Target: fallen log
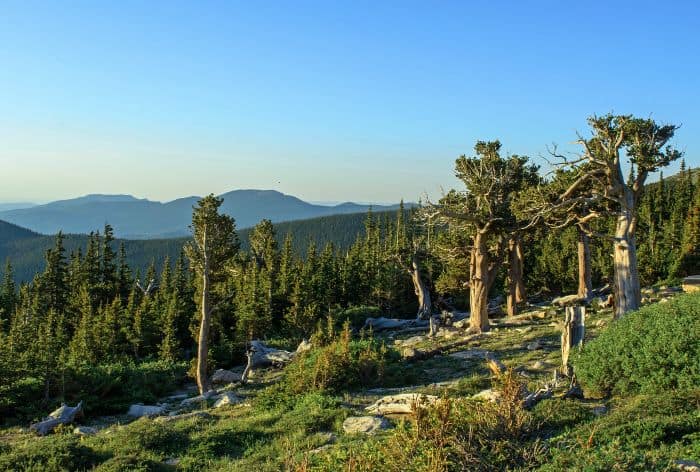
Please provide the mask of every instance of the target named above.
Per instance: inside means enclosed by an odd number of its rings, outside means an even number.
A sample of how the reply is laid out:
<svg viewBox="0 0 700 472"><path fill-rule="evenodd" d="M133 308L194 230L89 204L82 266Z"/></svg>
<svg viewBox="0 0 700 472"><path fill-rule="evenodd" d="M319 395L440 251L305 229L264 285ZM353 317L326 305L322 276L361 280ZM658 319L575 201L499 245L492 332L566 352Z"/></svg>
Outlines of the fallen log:
<svg viewBox="0 0 700 472"><path fill-rule="evenodd" d="M41 421L30 425L30 429L38 434L38 435L43 436L49 433L59 425L72 423L76 418L83 415L83 404L81 400L74 408L63 404Z"/></svg>
<svg viewBox="0 0 700 472"><path fill-rule="evenodd" d="M373 332L377 332L387 330L397 330L419 326L424 326L428 328L429 322L427 321L412 319L394 319L382 317L377 318L367 318L363 328L367 329L371 328Z"/></svg>
<svg viewBox="0 0 700 472"><path fill-rule="evenodd" d="M262 341L256 340L252 340L249 344L246 354L247 358L247 364L241 378L242 382L246 382L251 370L254 368L275 366L274 367L283 366L291 361L296 353L273 348L266 346Z"/></svg>
<svg viewBox="0 0 700 472"><path fill-rule="evenodd" d="M416 350L415 355L406 359L411 361L427 359L441 354L452 349L466 345L480 338L482 334L474 334L466 337L458 341L451 343L443 345L431 350Z"/></svg>

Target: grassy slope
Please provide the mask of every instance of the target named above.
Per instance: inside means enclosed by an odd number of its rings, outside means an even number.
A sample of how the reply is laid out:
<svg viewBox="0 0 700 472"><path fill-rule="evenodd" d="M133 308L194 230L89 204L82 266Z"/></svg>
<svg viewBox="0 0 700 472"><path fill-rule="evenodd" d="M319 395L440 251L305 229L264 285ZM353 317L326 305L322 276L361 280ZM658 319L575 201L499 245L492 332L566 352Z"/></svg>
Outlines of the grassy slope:
<svg viewBox="0 0 700 472"><path fill-rule="evenodd" d="M344 470L350 457L359 458L352 470L363 470L363 459L377 454L408 453L391 449L392 432L384 432L372 438L343 435L341 424L346 415L363 414L361 408L387 392L365 391L347 392L338 398L312 393L293 400L279 398L279 407L256 398L275 373L270 372L239 392L248 397L245 404L211 411L208 418L193 418L165 423L145 418L126 424L115 423L94 436L79 439L68 428L47 438L38 438L17 429L0 431L0 470L82 470L97 466L96 470L176 470L166 460L179 458L178 470L238 470L242 471L309 470ZM532 437L522 438L522 447L538 451L534 467L543 470L674 470L673 461L679 459L700 460L700 390L595 400L543 400L532 412L537 427ZM558 336L552 315L498 325L491 334L458 349L480 348L492 351L509 367L517 368L532 390L551 376L551 370L560 362ZM489 374L482 362L439 356L410 364L401 362L388 366L386 386L424 385L413 390L462 398L490 386ZM587 316L587 337L596 336L611 319L610 310L604 310ZM321 452L310 452L328 443L327 432L334 432L339 439ZM543 342L543 350L527 350L526 345L535 338ZM455 341L451 340L424 341L424 348ZM604 404L609 410L598 418L593 412ZM545 367L534 369L535 361L543 362ZM438 386L433 383L448 381Z"/></svg>

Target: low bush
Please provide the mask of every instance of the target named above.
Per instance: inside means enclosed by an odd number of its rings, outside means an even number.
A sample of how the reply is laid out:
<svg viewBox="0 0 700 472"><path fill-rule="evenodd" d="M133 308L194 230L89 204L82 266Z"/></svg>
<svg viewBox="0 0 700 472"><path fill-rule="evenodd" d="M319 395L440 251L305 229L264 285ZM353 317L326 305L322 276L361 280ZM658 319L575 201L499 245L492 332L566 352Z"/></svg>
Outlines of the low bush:
<svg viewBox="0 0 700 472"><path fill-rule="evenodd" d="M340 326L346 322L349 322L352 327L359 328L363 326L367 318L375 318L383 316L381 309L374 306L366 306L362 306L350 307L339 312L335 317Z"/></svg>
<svg viewBox="0 0 700 472"><path fill-rule="evenodd" d="M616 400L608 413L593 421L584 422L550 441L551 449L541 471L584 470L677 470L674 461L679 459L700 460L700 424L698 414L700 410L700 389L687 391L663 392L652 395L641 395Z"/></svg>
<svg viewBox="0 0 700 472"><path fill-rule="evenodd" d="M71 404L83 401L87 414L101 414L124 413L133 402L152 402L170 392L185 381L186 367L185 362L151 361L138 363L132 362L91 365L67 365L61 376L62 383L50 385L51 397L45 398L46 387L45 378L25 377L7 384L0 386L0 416L7 422L25 421L42 417L59 405L62 401Z"/></svg>
<svg viewBox="0 0 700 472"><path fill-rule="evenodd" d="M186 373L186 362L176 363L161 360L139 363L130 362L126 363L105 364L94 366L83 366L72 369L67 373L65 399L70 402L76 402L83 399L87 413L109 414L114 413L124 413L132 403L139 402L147 403L155 401L173 390L185 381Z"/></svg>
<svg viewBox="0 0 700 472"><path fill-rule="evenodd" d="M364 337L360 339L352 339L349 322L345 323L343 330L338 334L334 333L333 323L329 320L327 331L320 330L311 338L314 348L297 356L285 369L284 384L290 393L297 394L318 390L334 393L353 388L377 385L383 377L384 366L388 350L383 344L370 337Z"/></svg>
<svg viewBox="0 0 700 472"><path fill-rule="evenodd" d="M676 297L669 302L650 305L629 314L614 323L597 338L586 344L580 353L574 359L575 373L586 389L599 394L617 394L646 393L674 389L684 389L700 385L700 349L700 294L688 294Z"/></svg>
<svg viewBox="0 0 700 472"><path fill-rule="evenodd" d="M545 448L533 435L537 430L538 424L534 415L524 409L522 405L524 386L512 371L508 371L494 387L501 393L501 401L495 403L476 401L462 398L458 399L443 398L430 407L417 407L409 422L400 422L395 430L384 435L348 444L343 448L335 448L328 454L307 457L297 466L297 470L305 469L333 471L337 470L358 471L390 470L403 471L455 471L528 470L538 465L544 456Z"/></svg>

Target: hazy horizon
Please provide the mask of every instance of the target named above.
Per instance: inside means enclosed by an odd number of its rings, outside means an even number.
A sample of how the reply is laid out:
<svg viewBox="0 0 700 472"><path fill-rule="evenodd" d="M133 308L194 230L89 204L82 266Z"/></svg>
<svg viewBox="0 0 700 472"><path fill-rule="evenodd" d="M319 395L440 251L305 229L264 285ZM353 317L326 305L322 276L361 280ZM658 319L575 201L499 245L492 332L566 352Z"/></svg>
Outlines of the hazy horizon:
<svg viewBox="0 0 700 472"><path fill-rule="evenodd" d="M8 2L0 22L0 126L1 202L46 202L90 194L129 194L159 202L190 195L219 194L241 188L272 189L310 201L356 201L389 202L439 196L442 190L458 184L453 175L454 158L471 153L476 139L501 139L505 153L545 156L551 142L570 152L577 131L586 132L586 116L609 112L630 113L680 125L675 141L691 167L700 167L700 94L696 93L700 62L693 60L700 45L700 35L695 34L700 5L680 1L660 14L655 9L624 2L588 2L579 5L465 4L460 2L428 5L398 3L351 5L301 3L285 7L175 2L146 4L128 1L110 5L79 1L69 5ZM678 162L663 172L675 173Z"/></svg>

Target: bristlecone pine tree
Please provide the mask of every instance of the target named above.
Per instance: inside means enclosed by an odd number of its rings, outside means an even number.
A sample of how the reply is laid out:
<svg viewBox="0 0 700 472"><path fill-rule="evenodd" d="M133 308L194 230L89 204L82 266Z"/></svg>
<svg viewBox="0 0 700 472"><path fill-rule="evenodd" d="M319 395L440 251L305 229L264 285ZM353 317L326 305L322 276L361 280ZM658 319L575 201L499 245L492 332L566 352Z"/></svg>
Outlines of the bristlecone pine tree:
<svg viewBox="0 0 700 472"><path fill-rule="evenodd" d="M488 296L498 270L502 264L510 235L516 226L515 218L511 208L511 201L523 188L526 183L536 179L537 167L528 164L528 157L513 155L503 159L500 154L501 143L497 141L488 142L478 141L475 146L476 157L462 156L456 160L455 172L457 177L464 182L466 188L464 192L451 191L441 199L439 203L431 206L437 216L449 224L468 234L471 243L469 269L470 313L470 331L480 332L489 330L488 311Z"/></svg>
<svg viewBox="0 0 700 472"><path fill-rule="evenodd" d="M630 115L616 115L608 114L600 117L594 116L588 119L593 137L586 139L580 136L578 142L584 149L581 158L571 163L573 170L579 174L565 194L575 195L575 189L585 186L591 186L599 190L598 197L616 217L616 225L613 237L614 271L614 294L615 314L617 318L640 307L641 297L635 239L638 205L648 173L655 171L680 157L682 153L667 144L673 137L677 127L673 125L660 125L650 119L635 118ZM629 177L625 178L623 170L623 159L630 165Z"/></svg>

